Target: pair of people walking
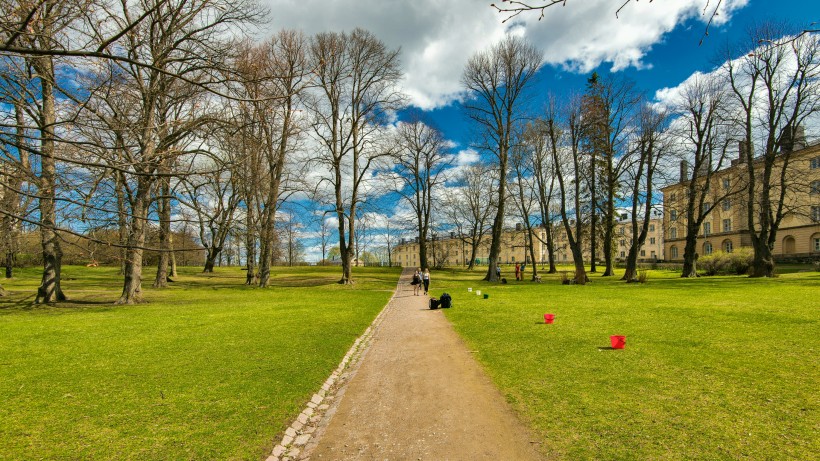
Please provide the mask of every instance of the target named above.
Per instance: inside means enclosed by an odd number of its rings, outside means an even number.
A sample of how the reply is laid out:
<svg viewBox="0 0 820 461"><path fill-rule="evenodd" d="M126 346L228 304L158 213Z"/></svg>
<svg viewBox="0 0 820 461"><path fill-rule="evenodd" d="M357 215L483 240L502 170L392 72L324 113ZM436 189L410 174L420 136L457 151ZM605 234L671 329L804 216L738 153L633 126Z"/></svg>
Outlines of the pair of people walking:
<svg viewBox="0 0 820 461"><path fill-rule="evenodd" d="M526 268L526 264L516 263L515 268L515 279L518 281L523 281Z"/></svg>
<svg viewBox="0 0 820 461"><path fill-rule="evenodd" d="M430 276L429 269L425 268L423 272L422 272L421 268L417 268L413 275L414 295L419 295L423 285L424 293L426 296L429 290Z"/></svg>

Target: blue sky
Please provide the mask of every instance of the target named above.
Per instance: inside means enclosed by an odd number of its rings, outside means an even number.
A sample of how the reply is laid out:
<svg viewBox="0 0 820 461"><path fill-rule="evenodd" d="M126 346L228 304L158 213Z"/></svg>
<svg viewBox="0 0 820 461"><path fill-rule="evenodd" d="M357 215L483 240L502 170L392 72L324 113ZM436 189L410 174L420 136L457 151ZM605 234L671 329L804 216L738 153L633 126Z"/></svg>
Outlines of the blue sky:
<svg viewBox="0 0 820 461"><path fill-rule="evenodd" d="M727 43L733 43L744 38L748 29L757 22L770 18L803 27L820 28L820 1L808 0L794 0L774 1L750 0L746 6L733 11L729 22L711 26L707 37L702 37L707 28L700 18L691 18L679 24L648 49L642 60L642 68L631 66L617 71L636 82L638 88L652 98L659 89L676 87L697 71L706 72L716 67ZM612 62L603 62L588 72L567 69L561 65L544 65L539 73L538 92L550 92L559 96L583 91L588 76L593 71L603 74L612 71ZM449 139L456 141L461 148L469 144L469 122L465 118L459 102L455 101L446 106L431 110L427 114ZM559 15L563 13L560 9L547 10L547 15ZM627 8L621 15L631 14ZM529 27L539 27L537 23Z"/></svg>

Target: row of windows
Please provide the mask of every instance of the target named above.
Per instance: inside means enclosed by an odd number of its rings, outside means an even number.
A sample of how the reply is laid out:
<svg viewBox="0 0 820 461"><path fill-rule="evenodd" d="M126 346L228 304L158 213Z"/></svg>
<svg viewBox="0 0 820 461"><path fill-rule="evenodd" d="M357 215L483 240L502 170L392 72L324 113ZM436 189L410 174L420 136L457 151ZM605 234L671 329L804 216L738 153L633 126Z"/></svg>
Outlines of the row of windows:
<svg viewBox="0 0 820 461"><path fill-rule="evenodd" d="M722 232L732 232L732 220L727 218L722 220ZM711 235L712 231L711 226L711 222L703 222L703 235ZM670 230L670 239L677 239L677 228L673 227ZM817 213L820 217L820 207L816 207L818 208Z"/></svg>

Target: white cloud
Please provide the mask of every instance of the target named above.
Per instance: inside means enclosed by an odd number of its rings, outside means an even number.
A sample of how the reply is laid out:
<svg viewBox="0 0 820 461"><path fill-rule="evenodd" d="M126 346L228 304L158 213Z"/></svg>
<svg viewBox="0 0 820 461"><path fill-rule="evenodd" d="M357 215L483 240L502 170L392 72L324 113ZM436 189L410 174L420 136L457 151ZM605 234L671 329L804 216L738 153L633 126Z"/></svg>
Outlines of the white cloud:
<svg viewBox="0 0 820 461"><path fill-rule="evenodd" d="M309 34L328 30L339 31L362 27L371 31L389 46L402 49L402 63L405 70L404 88L414 105L424 109L440 107L460 98L461 90L460 78L464 65L471 55L495 42L508 33L524 36L544 50L545 62L585 73L602 62L612 62L614 70L647 66L642 60L645 53L667 33L686 20L697 17L704 24L709 19L712 6L707 0L684 0L659 2L630 2L616 19L615 12L622 3L609 0L569 0L565 7L555 6L548 9L543 20L538 21L538 13L521 14L513 24L501 24L505 16L495 12L487 3L470 0L453 0L446 2L423 0L408 2L377 0L263 0L270 6L272 19L267 36L282 28L300 29ZM724 0L713 24L718 25L729 20L732 12L746 5L749 0Z"/></svg>

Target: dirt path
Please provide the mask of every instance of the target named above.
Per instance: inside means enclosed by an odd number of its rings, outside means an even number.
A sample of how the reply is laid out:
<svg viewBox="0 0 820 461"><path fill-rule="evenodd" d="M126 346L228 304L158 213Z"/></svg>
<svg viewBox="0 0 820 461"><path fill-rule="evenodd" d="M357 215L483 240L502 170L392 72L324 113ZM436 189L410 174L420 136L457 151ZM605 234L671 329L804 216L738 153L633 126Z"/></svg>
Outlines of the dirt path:
<svg viewBox="0 0 820 461"><path fill-rule="evenodd" d="M398 290L382 321L373 334L372 343L357 370L327 415L300 458L314 460L511 460L534 460L540 458L530 442L529 433L511 411L498 390L494 387L441 312L427 310L427 296L414 296L409 281L412 271L404 272ZM434 288L431 294L441 295Z"/></svg>

